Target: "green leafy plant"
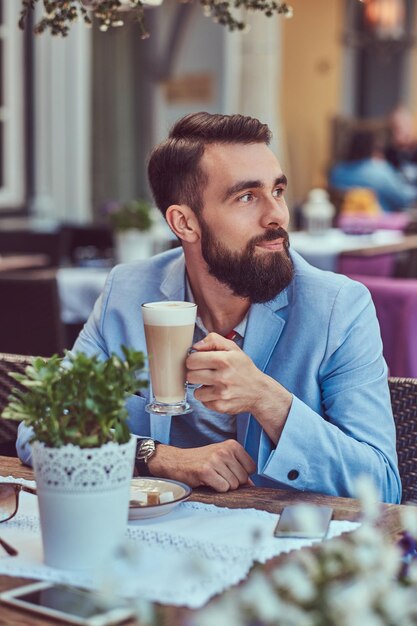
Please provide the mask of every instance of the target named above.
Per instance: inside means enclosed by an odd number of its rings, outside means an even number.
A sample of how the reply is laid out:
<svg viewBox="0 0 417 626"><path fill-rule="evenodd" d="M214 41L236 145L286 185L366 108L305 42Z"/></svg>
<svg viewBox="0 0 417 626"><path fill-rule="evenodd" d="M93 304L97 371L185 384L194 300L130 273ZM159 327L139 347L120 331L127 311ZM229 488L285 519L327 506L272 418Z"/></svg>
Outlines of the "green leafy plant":
<svg viewBox="0 0 417 626"><path fill-rule="evenodd" d="M125 203L110 202L105 207L105 211L112 227L117 231L122 231L130 229L136 229L140 231L148 231L152 227L151 204L144 200L131 200Z"/></svg>
<svg viewBox="0 0 417 626"><path fill-rule="evenodd" d="M24 389L13 389L9 403L1 417L21 421L34 429L34 439L50 447L56 448L71 443L82 448L98 447L108 442L126 443L129 439L130 433L127 423L128 415L124 405L128 396L147 385L147 381L139 378L144 366L144 356L142 352L122 347L124 359L113 353L106 362L101 360L96 356L88 356L83 353L72 354L67 352L64 359L56 355L46 360L38 357L26 368L25 373L12 375L22 385Z"/></svg>
<svg viewBox="0 0 417 626"><path fill-rule="evenodd" d="M101 31L106 31L111 27L119 27L124 25L123 12L128 11L138 24L140 37L144 40L149 36L145 21L145 6L160 4L159 0L42 0L45 12L43 17L34 26L34 33L39 34L49 29L52 35L67 36L73 23L81 18L89 27L96 21ZM273 0L200 0L204 13L214 21L225 26L231 31L245 29L246 25L239 12L242 9L254 12L261 12L268 17L278 14L288 17L292 16L292 7L285 2L280 2ZM34 11L36 2L41 0L22 0L22 6L19 26L23 29L29 13ZM233 15L236 9L237 14Z"/></svg>

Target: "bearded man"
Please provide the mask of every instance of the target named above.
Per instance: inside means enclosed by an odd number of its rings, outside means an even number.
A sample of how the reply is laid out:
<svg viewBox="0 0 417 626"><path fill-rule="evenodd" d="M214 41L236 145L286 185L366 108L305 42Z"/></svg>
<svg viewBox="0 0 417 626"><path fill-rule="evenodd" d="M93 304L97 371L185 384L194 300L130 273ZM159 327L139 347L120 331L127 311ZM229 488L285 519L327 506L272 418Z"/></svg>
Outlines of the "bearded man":
<svg viewBox="0 0 417 626"><path fill-rule="evenodd" d="M145 440L146 471L152 475L180 480L192 486L206 485L223 492L246 483L352 497L356 478L365 473L372 477L383 501L399 502L401 494L395 447L395 431L378 324L370 295L364 286L345 277L315 269L289 248L288 228L289 212L284 198L287 180L268 145L272 136L267 126L255 119L239 115L196 113L177 121L166 140L153 150L147 170L155 201L182 246L151 258L114 268L88 322L76 342L73 350L99 354L105 359L123 344L147 352L140 312L140 303L163 300L192 300L199 306L193 348L186 361L187 380L194 388L190 414L172 417L149 415L145 410L150 391L129 398L130 429ZM29 460L23 446L28 434L22 427L17 448L22 459Z"/></svg>

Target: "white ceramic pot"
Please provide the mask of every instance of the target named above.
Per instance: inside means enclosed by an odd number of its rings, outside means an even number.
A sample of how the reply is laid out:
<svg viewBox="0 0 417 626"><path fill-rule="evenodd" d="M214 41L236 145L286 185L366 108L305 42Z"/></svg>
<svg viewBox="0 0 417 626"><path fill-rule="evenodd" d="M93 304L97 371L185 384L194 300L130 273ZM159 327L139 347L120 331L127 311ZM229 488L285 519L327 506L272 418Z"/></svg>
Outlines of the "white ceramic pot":
<svg viewBox="0 0 417 626"><path fill-rule="evenodd" d="M50 448L39 442L32 442L32 454L38 495L41 529L45 563L50 566L62 569L78 570L97 569L109 558L123 541L127 525L130 489L136 445L136 438L132 436L127 444L108 443L99 448L82 449L71 444L58 448Z"/></svg>
<svg viewBox="0 0 417 626"><path fill-rule="evenodd" d="M118 263L126 263L136 260L149 258L153 253L153 239L151 231L142 232L136 229L128 229L128 230L117 232L115 233L116 253L116 259Z"/></svg>

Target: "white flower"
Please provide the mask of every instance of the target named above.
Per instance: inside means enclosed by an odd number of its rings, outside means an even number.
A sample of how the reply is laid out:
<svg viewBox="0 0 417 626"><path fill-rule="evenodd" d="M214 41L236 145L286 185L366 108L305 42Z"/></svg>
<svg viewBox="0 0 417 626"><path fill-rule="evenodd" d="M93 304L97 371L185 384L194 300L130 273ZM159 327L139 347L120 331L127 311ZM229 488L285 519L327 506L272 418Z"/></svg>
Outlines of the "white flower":
<svg viewBox="0 0 417 626"><path fill-rule="evenodd" d="M308 573L310 577L316 578L320 572L320 568L317 553L313 552L309 550L301 550L297 556L297 560L304 568Z"/></svg>
<svg viewBox="0 0 417 626"><path fill-rule="evenodd" d="M347 612L345 608L349 607L349 614L358 614L367 610L369 606L370 598L368 585L362 580L350 582L344 581L330 586L326 594L326 600L332 613L339 616L343 616Z"/></svg>
<svg viewBox="0 0 417 626"><path fill-rule="evenodd" d="M380 508L381 506L377 490L373 481L369 476L363 474L355 481L355 491L357 496L361 501L361 507L364 518L370 521L376 520L380 512Z"/></svg>
<svg viewBox="0 0 417 626"><path fill-rule="evenodd" d="M297 504L293 506L294 515L297 526L301 531L305 532L307 536L311 535L314 536L318 528L321 528L321 517L320 510L314 505L306 503L304 504Z"/></svg>
<svg viewBox="0 0 417 626"><path fill-rule="evenodd" d="M140 620L144 624L152 624L154 619L154 612L153 605L149 602L141 597L141 588L140 581L136 574L141 568L141 553L137 546L133 542L125 541L114 555L110 557L98 574L98 582L100 591L108 598L110 602L114 598L122 597L126 598Z"/></svg>
<svg viewBox="0 0 417 626"><path fill-rule="evenodd" d="M319 622L313 612L307 612L301 607L288 603L283 603L283 609L279 619L274 622L272 626L316 626Z"/></svg>
<svg viewBox="0 0 417 626"><path fill-rule="evenodd" d="M389 619L392 624L401 624L401 626L407 626L407 624L415 623L415 621L411 622L407 616L410 612L410 611L413 606L415 612L417 608L417 599L414 589L399 587L399 585L393 585L388 593L384 594L380 599L380 605L383 612Z"/></svg>
<svg viewBox="0 0 417 626"><path fill-rule="evenodd" d="M224 594L217 602L210 604L203 610L195 614L192 619L192 626L246 626L246 621L244 615L240 612L240 607L231 594Z"/></svg>
<svg viewBox="0 0 417 626"><path fill-rule="evenodd" d="M286 564L272 572L271 577L274 583L283 590L288 590L295 601L302 603L313 600L316 594L316 589L314 584L306 569L295 561Z"/></svg>
<svg viewBox="0 0 417 626"><path fill-rule="evenodd" d="M407 577L411 585L417 585L417 561L412 561L409 567Z"/></svg>
<svg viewBox="0 0 417 626"><path fill-rule="evenodd" d="M413 506L402 507L404 508L401 511L401 519L402 525L405 530L409 532L415 537L417 537L417 507Z"/></svg>
<svg viewBox="0 0 417 626"><path fill-rule="evenodd" d="M244 591L240 595L244 606L249 608L257 618L266 622L275 622L282 613L282 604L266 576L262 573L258 571L253 573L245 587Z"/></svg>
<svg viewBox="0 0 417 626"><path fill-rule="evenodd" d="M288 9L284 16L285 16L286 19L291 19L293 16L294 11L292 6L287 6Z"/></svg>

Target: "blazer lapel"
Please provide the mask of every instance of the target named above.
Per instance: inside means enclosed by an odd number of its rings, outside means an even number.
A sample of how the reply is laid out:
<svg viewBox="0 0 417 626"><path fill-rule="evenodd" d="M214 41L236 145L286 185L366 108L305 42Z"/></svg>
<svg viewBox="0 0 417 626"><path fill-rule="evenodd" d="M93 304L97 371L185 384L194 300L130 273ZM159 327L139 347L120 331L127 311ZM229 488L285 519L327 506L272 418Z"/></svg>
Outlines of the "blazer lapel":
<svg viewBox="0 0 417 626"><path fill-rule="evenodd" d="M273 300L263 304L255 304L251 306L243 346L244 351L261 371L265 370L285 325L285 320L277 314L278 310L288 306L288 287ZM261 428L257 421L248 413L242 413L237 416L237 439L255 459L257 453Z"/></svg>

